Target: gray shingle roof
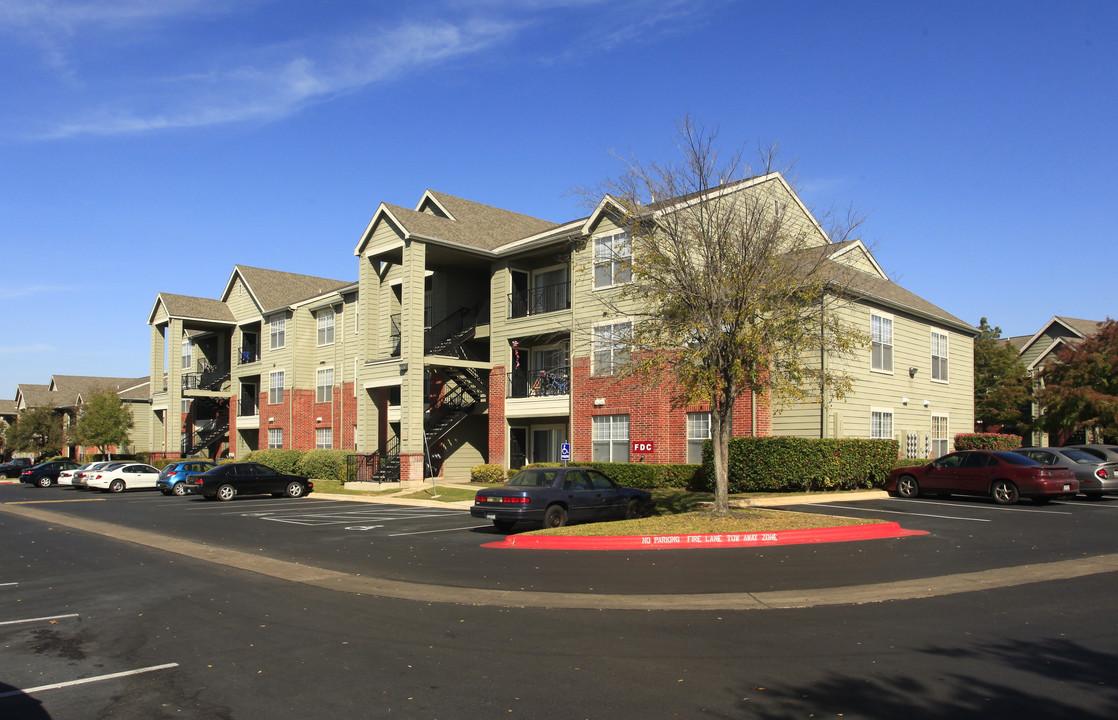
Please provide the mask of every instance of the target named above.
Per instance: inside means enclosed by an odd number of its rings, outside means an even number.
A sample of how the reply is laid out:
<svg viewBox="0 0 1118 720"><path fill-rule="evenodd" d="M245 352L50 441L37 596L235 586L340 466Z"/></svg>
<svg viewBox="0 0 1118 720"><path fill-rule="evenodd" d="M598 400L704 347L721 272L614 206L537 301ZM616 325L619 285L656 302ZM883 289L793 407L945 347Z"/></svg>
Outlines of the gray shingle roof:
<svg viewBox="0 0 1118 720"><path fill-rule="evenodd" d="M305 300L356 285L355 281L344 281L239 265L235 265L235 272L239 273L253 295L261 306L261 310L265 312L292 305Z"/></svg>
<svg viewBox="0 0 1118 720"><path fill-rule="evenodd" d="M179 295L161 292L158 297L170 317L217 321L231 323L235 322L235 317L223 301L214 299Z"/></svg>
<svg viewBox="0 0 1118 720"><path fill-rule="evenodd" d="M120 378L85 376L70 376L54 375L52 379L54 407L68 407L76 405L79 398L87 402L93 394L106 390L113 390L123 399L135 399L148 398L150 377L132 378Z"/></svg>
<svg viewBox="0 0 1118 720"><path fill-rule="evenodd" d="M433 191L428 191L429 195L451 215L453 219L388 204L384 206L403 226L408 233L428 238L486 250L490 250L514 241L541 233L559 226L555 223Z"/></svg>
<svg viewBox="0 0 1118 720"><path fill-rule="evenodd" d="M1075 331L1085 336L1095 335L1104 323L1100 321L1070 318L1055 315L1055 319Z"/></svg>

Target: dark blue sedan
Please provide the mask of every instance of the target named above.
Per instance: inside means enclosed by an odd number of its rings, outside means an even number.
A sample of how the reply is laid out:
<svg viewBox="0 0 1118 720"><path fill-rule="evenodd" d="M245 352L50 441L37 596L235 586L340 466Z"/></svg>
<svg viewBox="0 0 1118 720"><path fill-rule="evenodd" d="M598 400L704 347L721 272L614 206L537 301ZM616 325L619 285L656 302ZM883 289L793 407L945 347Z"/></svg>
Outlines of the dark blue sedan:
<svg viewBox="0 0 1118 720"><path fill-rule="evenodd" d="M620 486L603 473L595 469L578 467L549 467L524 469L505 485L479 491L471 508L471 516L491 520L499 531L508 532L519 521L541 522L545 528L559 527L571 522L625 519L634 519L650 515L655 505L651 494L644 490Z"/></svg>

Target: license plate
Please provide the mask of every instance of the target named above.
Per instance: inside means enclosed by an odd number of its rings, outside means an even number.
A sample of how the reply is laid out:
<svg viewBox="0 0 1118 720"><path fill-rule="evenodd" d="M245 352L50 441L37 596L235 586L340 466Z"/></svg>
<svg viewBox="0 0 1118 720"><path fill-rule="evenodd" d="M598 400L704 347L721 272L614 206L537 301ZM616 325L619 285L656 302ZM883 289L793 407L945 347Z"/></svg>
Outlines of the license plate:
<svg viewBox="0 0 1118 720"><path fill-rule="evenodd" d="M488 520L494 520L497 518L496 517L495 513L486 513L485 518Z"/></svg>
<svg viewBox="0 0 1118 720"><path fill-rule="evenodd" d="M1070 484L1064 484L1063 486L1063 490L1065 491L1069 491L1070 489Z"/></svg>

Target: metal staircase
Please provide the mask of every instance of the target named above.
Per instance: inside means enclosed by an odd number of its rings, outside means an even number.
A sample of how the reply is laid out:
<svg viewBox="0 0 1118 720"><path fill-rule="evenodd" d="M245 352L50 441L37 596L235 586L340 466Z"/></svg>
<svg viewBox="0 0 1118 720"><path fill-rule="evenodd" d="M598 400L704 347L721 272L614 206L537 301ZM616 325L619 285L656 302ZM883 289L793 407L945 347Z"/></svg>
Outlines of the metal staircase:
<svg viewBox="0 0 1118 720"><path fill-rule="evenodd" d="M181 451L184 457L194 454L201 450L208 450L214 445L227 439L230 424L229 419L229 400L205 397L194 398L194 408L196 413L201 411L208 415L212 412L215 417L199 425L195 425L193 432L183 435Z"/></svg>

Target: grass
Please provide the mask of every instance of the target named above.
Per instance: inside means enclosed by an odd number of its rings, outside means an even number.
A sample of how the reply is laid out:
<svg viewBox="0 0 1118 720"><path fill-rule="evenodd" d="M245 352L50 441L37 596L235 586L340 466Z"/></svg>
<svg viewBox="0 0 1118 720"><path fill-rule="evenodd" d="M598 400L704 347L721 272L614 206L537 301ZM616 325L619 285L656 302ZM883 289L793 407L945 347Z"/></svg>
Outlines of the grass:
<svg viewBox="0 0 1118 720"><path fill-rule="evenodd" d="M579 524L530 532L535 535L586 536L708 534L774 532L792 530L879 523L883 521L871 519L866 520L809 513L759 509L734 510L729 517L715 517L708 511L697 511L655 516L646 519Z"/></svg>
<svg viewBox="0 0 1118 720"><path fill-rule="evenodd" d="M418 491L403 495L398 495L397 497L413 499L432 499L444 502L469 501L473 500L477 492L476 490L468 488L438 486L433 490L429 487Z"/></svg>

